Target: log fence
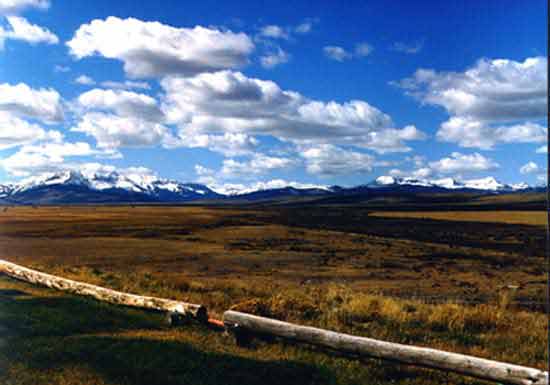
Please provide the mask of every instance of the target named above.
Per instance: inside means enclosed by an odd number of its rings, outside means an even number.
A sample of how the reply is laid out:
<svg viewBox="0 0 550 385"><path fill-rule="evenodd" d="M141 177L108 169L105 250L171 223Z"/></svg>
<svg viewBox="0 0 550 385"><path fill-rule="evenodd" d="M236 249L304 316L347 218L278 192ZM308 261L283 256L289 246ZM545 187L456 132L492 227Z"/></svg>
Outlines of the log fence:
<svg viewBox="0 0 550 385"><path fill-rule="evenodd" d="M223 321L208 317L207 309L201 305L161 298L136 295L117 291L60 277L24 267L4 260L0 260L0 273L18 280L67 292L72 294L86 296L114 304L141 308L165 312L169 323L175 326L181 325L188 321L193 320L219 330L225 330L241 337L252 338L256 335L275 337L328 349L339 354L361 359L374 358L450 372L509 385L549 385L548 373L537 369L439 350L382 341L370 338L355 336L312 327L304 326L230 310L223 313Z"/></svg>

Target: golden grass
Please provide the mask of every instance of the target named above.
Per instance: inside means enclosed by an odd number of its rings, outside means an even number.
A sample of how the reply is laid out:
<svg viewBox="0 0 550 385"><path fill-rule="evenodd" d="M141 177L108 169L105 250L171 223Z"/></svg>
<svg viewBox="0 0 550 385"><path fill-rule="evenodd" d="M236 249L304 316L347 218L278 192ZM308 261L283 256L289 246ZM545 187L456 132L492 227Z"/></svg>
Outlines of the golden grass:
<svg viewBox="0 0 550 385"><path fill-rule="evenodd" d="M546 321L542 313L527 311L529 302L543 300L545 279L541 267L542 257L537 255L539 228L516 225L519 212L459 212L477 223L482 216L502 219L499 225L488 223L472 230L467 226L456 227L450 217L458 213L421 213L443 215L420 232L413 232L427 221L415 217L403 222L374 218L354 208L297 212L276 210L218 209L203 207L19 207L0 212L0 251L6 259L65 277L133 293L178 299L204 304L215 318L230 308L304 324L397 342L431 347L542 368L545 361ZM365 363L333 357L290 344L255 342L250 349L239 348L224 336L200 328L168 329L161 324L163 317L74 298L0 277L0 323L17 331L8 337L10 350L0 352L0 381L15 385L70 384L148 385L153 384L259 384L297 383L358 384L362 383L410 385L452 383L478 383L453 376L372 361ZM26 294L12 298L1 293L5 290L20 290ZM405 299L411 296L437 298L433 304L427 299ZM432 231L448 238L427 237ZM465 304L461 301L477 300L478 304ZM403 237L396 236L396 230L402 230Z"/></svg>
<svg viewBox="0 0 550 385"><path fill-rule="evenodd" d="M420 211L410 212L391 212L374 212L370 214L371 216L393 218L404 218L427 219L451 221L481 222L515 224L519 224L539 226L546 226L546 212L542 211L450 211L424 212Z"/></svg>

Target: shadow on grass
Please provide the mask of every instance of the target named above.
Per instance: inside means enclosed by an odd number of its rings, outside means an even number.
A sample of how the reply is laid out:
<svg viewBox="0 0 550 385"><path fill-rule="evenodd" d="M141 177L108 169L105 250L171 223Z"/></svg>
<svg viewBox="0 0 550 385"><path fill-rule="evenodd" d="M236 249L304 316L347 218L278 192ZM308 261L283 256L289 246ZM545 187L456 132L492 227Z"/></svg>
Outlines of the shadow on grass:
<svg viewBox="0 0 550 385"><path fill-rule="evenodd" d="M100 332L113 332L118 330L139 329L145 328L152 329L158 329L162 327L162 314L153 313L107 305L96 301L72 297L32 297L12 298L7 300L0 297L0 323L10 336L24 337L41 336L67 336L78 334Z"/></svg>
<svg viewBox="0 0 550 385"><path fill-rule="evenodd" d="M217 384L260 384L264 385L289 383L298 384L336 383L331 372L317 367L290 361L262 361L221 353L202 351L189 344L176 341L163 341L147 339L103 336L84 336L63 341L52 341L46 344L37 344L25 360L27 369L36 370L49 370L55 368L83 365L91 369L110 382L136 385Z"/></svg>
<svg viewBox="0 0 550 385"><path fill-rule="evenodd" d="M159 330L168 328L163 324L163 315L105 304L96 301L74 297L41 297L18 296L8 299L0 297L0 340L7 342L7 347L0 348L0 381L6 380L11 384L50 384L52 372L60 376L64 368L84 368L97 376L92 382L68 377L76 375L74 371L69 371L62 383L93 384L99 378L106 383L140 385L213 384L274 384L289 383L300 384L335 383L333 372L324 367L286 360L264 361L230 354L209 351L208 347L178 341L124 336L109 336L113 332L136 329ZM16 368L7 375L6 367Z"/></svg>

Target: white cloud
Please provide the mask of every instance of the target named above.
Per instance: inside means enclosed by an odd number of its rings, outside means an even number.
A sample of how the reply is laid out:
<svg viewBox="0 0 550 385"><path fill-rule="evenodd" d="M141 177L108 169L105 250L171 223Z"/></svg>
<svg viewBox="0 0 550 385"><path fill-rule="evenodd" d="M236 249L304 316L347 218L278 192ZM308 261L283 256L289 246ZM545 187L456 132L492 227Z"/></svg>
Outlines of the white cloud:
<svg viewBox="0 0 550 385"><path fill-rule="evenodd" d="M409 172L400 170L401 169L393 169L389 171L389 175L396 177L400 177L418 179L424 179L428 178L433 175L433 171L431 168L427 167L422 167L420 168L419 168Z"/></svg>
<svg viewBox="0 0 550 385"><path fill-rule="evenodd" d="M282 90L276 83L247 77L238 72L222 71L215 73L206 73L190 78L167 77L160 83L166 94L163 99L162 108L166 115L168 122L177 124L179 128L178 137L189 138L196 135L217 135L225 133L237 133L249 135L272 135L282 140L302 144L347 144L372 149L379 152L408 151L405 141L422 139L426 136L412 125L401 129L394 128L390 117L364 101L354 100L344 103L315 101L307 98L296 92Z"/></svg>
<svg viewBox="0 0 550 385"><path fill-rule="evenodd" d="M538 148L537 147L536 153L545 154L547 153L547 146L545 145L546 146L542 146Z"/></svg>
<svg viewBox="0 0 550 385"><path fill-rule="evenodd" d="M44 140L52 140L56 141L61 140L62 136L58 131L51 130L47 131L45 130L37 124L30 123L7 112L0 111L0 150Z"/></svg>
<svg viewBox="0 0 550 385"><path fill-rule="evenodd" d="M261 28L259 34L260 36L277 39L289 39L289 32L284 28L277 25L266 25Z"/></svg>
<svg viewBox="0 0 550 385"><path fill-rule="evenodd" d="M252 156L249 160L240 162L233 159L224 159L220 173L223 178L234 178L236 177L248 179L253 176L265 174L274 170L282 169L286 169L295 165L295 161L288 158L275 157L257 153Z"/></svg>
<svg viewBox="0 0 550 385"><path fill-rule="evenodd" d="M148 90L151 88L149 84L150 83L139 81L132 81L126 80L122 82L114 81L105 81L101 82L101 86L105 88L118 89L124 89L128 90L133 89L139 89Z"/></svg>
<svg viewBox="0 0 550 385"><path fill-rule="evenodd" d="M343 149L329 144L325 144L302 151L300 155L305 159L307 172L312 174L325 175L341 175L357 173L366 173L372 171L374 163L374 157L368 154Z"/></svg>
<svg viewBox="0 0 550 385"><path fill-rule="evenodd" d="M88 110L110 111L114 112L118 115L125 117L130 117L152 122L156 122L161 123L164 119L164 115L160 109L155 99L145 94L122 90L108 90L95 88L82 94L77 98L81 108Z"/></svg>
<svg viewBox="0 0 550 385"><path fill-rule="evenodd" d="M25 18L18 16L7 16L6 18L10 27L7 31L0 27L0 42L7 39L24 41L33 44L43 43L50 44L57 44L59 41L58 37L47 29L30 23Z"/></svg>
<svg viewBox="0 0 550 385"><path fill-rule="evenodd" d="M482 121L466 117L451 117L449 120L443 123L437 133L437 138L441 141L458 143L461 147L475 147L485 149L492 149L496 144L503 143L537 143L544 142L546 138L546 128L536 123L527 122L522 124L506 125L488 125Z"/></svg>
<svg viewBox="0 0 550 385"><path fill-rule="evenodd" d="M317 18L307 18L301 23L295 26L287 26L285 27L273 24L263 26L259 28L259 32L256 36L256 41L264 42L268 39L273 39L292 40L294 34L304 35L309 33L312 31L313 25L319 21Z"/></svg>
<svg viewBox="0 0 550 385"><path fill-rule="evenodd" d="M449 113L450 119L442 124L437 134L439 140L455 142L464 147L491 148L498 143L541 142L547 129L532 121L543 119L546 113L546 59L542 57L533 57L521 62L505 59L490 60L486 59L479 60L476 65L463 72L437 72L433 70L420 69L410 78L404 79L397 84L424 103L441 106Z"/></svg>
<svg viewBox="0 0 550 385"><path fill-rule="evenodd" d="M535 163L531 161L521 167L519 171L520 171L521 174L529 174L538 172L540 170L539 166Z"/></svg>
<svg viewBox="0 0 550 385"><path fill-rule="evenodd" d="M154 146L167 143L171 140L168 128L161 124L130 116L121 116L113 114L98 112L91 112L84 114L76 126L71 129L71 131L84 133L95 138L98 147L104 149L109 149L113 150L122 147L143 147Z"/></svg>
<svg viewBox="0 0 550 385"><path fill-rule="evenodd" d="M223 31L198 26L194 28L176 28L157 22L146 22L132 18L122 19L111 16L104 20L97 19L80 26L71 40L67 44L72 55L79 59L94 55L100 55L107 58L121 60L128 75L132 77L157 77L176 74L186 76L190 76L203 72L243 66L248 63L248 56L254 48L252 41L246 34Z"/></svg>
<svg viewBox="0 0 550 385"><path fill-rule="evenodd" d="M306 34L312 31L314 21L312 20L306 20L298 25L294 28L294 32L300 34Z"/></svg>
<svg viewBox="0 0 550 385"><path fill-rule="evenodd" d="M478 153L468 154L464 154L457 152L453 152L450 157L443 158L437 161L431 162L429 164L430 168L436 172L443 174L451 174L468 173L494 170L500 167L498 163L494 162L492 159L484 157L484 156Z"/></svg>
<svg viewBox="0 0 550 385"><path fill-rule="evenodd" d="M0 15L12 15L17 14L27 9L32 8L40 9L44 10L50 7L50 0L0 0Z"/></svg>
<svg viewBox="0 0 550 385"><path fill-rule="evenodd" d="M89 144L84 142L68 143L64 143L60 142L56 143L51 142L38 145L25 145L14 154L0 161L1 166L12 176L21 177L25 177L31 175L35 175L47 172L56 171L64 167L65 159L67 157L88 156L100 153L99 151L93 149Z"/></svg>
<svg viewBox="0 0 550 385"><path fill-rule="evenodd" d="M77 83L83 85L93 85L97 83L90 77L86 75L80 75L74 80L76 84Z"/></svg>
<svg viewBox="0 0 550 385"><path fill-rule="evenodd" d="M422 50L424 45L424 41L415 41L417 42L406 44L408 43L400 42L395 42L389 49L398 52L409 54L414 54L418 53Z"/></svg>
<svg viewBox="0 0 550 385"><path fill-rule="evenodd" d="M5 83L0 84L0 111L4 111L12 114L15 116L41 120L47 123L53 123L62 121L64 117L60 96L58 92L52 89L34 89L23 83L12 85Z"/></svg>
<svg viewBox="0 0 550 385"><path fill-rule="evenodd" d="M412 149L404 144L407 141L423 140L428 137L414 126L410 125L400 129L385 129L378 132L373 132L368 134L363 145L362 146L370 149L381 154L393 152L407 152Z"/></svg>
<svg viewBox="0 0 550 385"><path fill-rule="evenodd" d="M323 51L326 57L333 60L341 62L354 58L359 58L368 56L372 52L374 48L369 44L365 42L361 42L356 44L353 53L340 46L331 46L333 45L323 47Z"/></svg>
<svg viewBox="0 0 550 385"><path fill-rule="evenodd" d="M104 88L118 90L130 90L135 89L148 90L152 88L149 83L141 81L134 81L127 80L123 81L102 81L99 85ZM86 75L79 75L75 80L76 83L84 85L95 85L98 83L93 79Z"/></svg>
<svg viewBox="0 0 550 385"><path fill-rule="evenodd" d="M323 49L324 54L329 58L336 61L342 62L345 60L350 59L352 58L352 54L347 51L343 48L339 46L324 46Z"/></svg>
<svg viewBox="0 0 550 385"><path fill-rule="evenodd" d="M172 138L172 140L166 140L163 146L170 148L180 147L197 148L207 148L211 151L217 152L225 155L226 156L236 156L247 155L253 152L259 143L258 140L248 135L239 133L225 133L222 135L214 135L202 134L185 137L181 136L177 138Z"/></svg>
<svg viewBox="0 0 550 385"><path fill-rule="evenodd" d="M93 89L80 95L77 100L75 111L81 114L78 123L70 130L76 132L82 132L95 138L98 147L104 149L116 149L122 147L144 147L161 145L167 147L173 147L179 142L163 123L165 118L155 99L145 94L122 90Z"/></svg>
<svg viewBox="0 0 550 385"><path fill-rule="evenodd" d="M363 42L364 43L360 43L356 44L355 49L355 55L359 57L364 57L369 55L373 50L373 48L370 44Z"/></svg>
<svg viewBox="0 0 550 385"><path fill-rule="evenodd" d="M270 69L275 67L281 64L287 63L290 59L290 54L278 47L276 51L268 53L260 57L260 62L262 67Z"/></svg>

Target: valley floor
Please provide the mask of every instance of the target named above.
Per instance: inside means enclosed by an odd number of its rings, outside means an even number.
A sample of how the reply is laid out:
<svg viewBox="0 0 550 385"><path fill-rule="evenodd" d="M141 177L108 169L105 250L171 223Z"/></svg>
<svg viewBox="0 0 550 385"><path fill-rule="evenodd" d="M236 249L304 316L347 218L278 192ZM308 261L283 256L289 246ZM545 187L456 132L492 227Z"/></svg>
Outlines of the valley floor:
<svg viewBox="0 0 550 385"><path fill-rule="evenodd" d="M0 212L0 249L4 259L48 272L125 291L203 303L215 316L232 307L245 311L386 340L427 346L542 368L545 361L545 317L541 312L546 278L543 269L544 230L535 211L520 215L516 212L420 213L374 213L366 207L219 208L201 207L88 206L84 207L12 207ZM313 383L358 384L368 379L373 384L411 384L476 383L464 378L372 360L365 364L282 343L257 342L249 349L237 347L220 334L194 327L170 329L163 325L161 315L109 306L0 278L0 382L12 384L115 384Z"/></svg>

